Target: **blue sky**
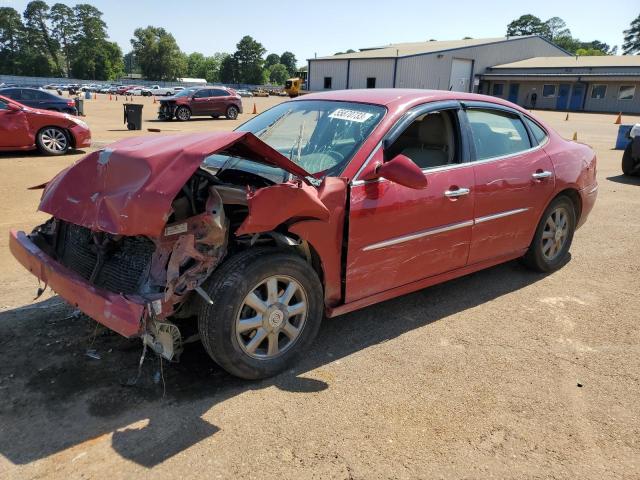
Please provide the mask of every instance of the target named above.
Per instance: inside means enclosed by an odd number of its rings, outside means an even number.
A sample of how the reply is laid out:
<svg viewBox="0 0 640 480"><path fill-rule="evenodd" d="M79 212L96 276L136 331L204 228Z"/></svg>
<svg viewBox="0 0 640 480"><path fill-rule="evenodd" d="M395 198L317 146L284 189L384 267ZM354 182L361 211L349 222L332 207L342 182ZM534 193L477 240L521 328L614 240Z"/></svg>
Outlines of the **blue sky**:
<svg viewBox="0 0 640 480"><path fill-rule="evenodd" d="M182 50L188 53L195 51L210 54L218 51L233 52L239 39L247 34L261 42L269 53L293 52L301 65L309 57L328 55L348 49L402 42L427 40L433 38L440 40L460 39L467 35L476 38L504 36L508 22L523 14L531 13L543 19L558 15L566 21L573 35L585 41L597 39L612 45L622 45L622 32L640 12L638 0L618 0L607 2L588 0L538 0L527 5L518 1L483 2L466 0L446 1L417 0L389 1L374 0L366 1L332 0L260 2L249 0L238 2L195 0L129 0L98 0L79 2L61 0L65 4L91 3L102 11L112 40L116 40L125 53L130 50L130 39L135 28L149 25L162 26L173 34ZM17 0L0 0L0 5L13 7L22 12L29 1ZM56 0L48 0L51 6Z"/></svg>

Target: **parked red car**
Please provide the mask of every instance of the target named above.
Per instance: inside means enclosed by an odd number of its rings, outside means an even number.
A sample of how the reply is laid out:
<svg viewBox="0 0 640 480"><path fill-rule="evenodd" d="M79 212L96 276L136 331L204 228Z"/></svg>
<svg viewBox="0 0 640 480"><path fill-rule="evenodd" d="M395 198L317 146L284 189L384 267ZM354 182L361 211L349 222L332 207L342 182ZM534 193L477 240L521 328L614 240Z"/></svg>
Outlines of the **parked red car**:
<svg viewBox="0 0 640 480"><path fill-rule="evenodd" d="M550 272L564 264L576 229L585 222L597 198L596 157L590 147L563 139L543 122L517 106L493 97L454 92L374 89L311 94L278 105L242 125L236 131L127 139L92 153L59 174L44 189L39 209L53 216L29 234L11 231L10 247L15 257L44 283L88 315L126 337L138 336L159 354L171 359L180 353L183 326L196 321L203 344L213 359L232 374L251 379L277 374L310 347L324 315L332 317L517 258L536 271Z"/></svg>
<svg viewBox="0 0 640 480"><path fill-rule="evenodd" d="M160 99L160 105L158 115L159 120L172 120L174 117L181 121L187 121L193 116L209 116L216 118L223 116L232 120L236 119L239 113L242 113L242 102L241 98L234 90L223 87L194 87L185 89L168 98Z"/></svg>
<svg viewBox="0 0 640 480"><path fill-rule="evenodd" d="M0 96L0 151L26 150L39 149L44 155L63 155L71 148L82 148L91 146L91 133L87 124L78 118L65 113L32 108L28 107L6 97Z"/></svg>

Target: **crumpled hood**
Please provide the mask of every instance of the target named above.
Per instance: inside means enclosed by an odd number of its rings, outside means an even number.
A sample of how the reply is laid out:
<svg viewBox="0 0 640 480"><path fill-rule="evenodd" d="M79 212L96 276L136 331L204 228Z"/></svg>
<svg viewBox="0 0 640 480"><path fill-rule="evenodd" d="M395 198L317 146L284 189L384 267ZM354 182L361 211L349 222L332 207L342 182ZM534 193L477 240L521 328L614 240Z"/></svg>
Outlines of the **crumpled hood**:
<svg viewBox="0 0 640 480"><path fill-rule="evenodd" d="M119 141L102 150L93 152L58 174L45 186L39 209L60 219L92 229L119 235L145 235L153 237L160 236L171 211L171 203L182 187L208 155L215 153L229 154L272 166L277 166L300 177L306 182L310 174L249 132L216 132L194 134L138 137Z"/></svg>

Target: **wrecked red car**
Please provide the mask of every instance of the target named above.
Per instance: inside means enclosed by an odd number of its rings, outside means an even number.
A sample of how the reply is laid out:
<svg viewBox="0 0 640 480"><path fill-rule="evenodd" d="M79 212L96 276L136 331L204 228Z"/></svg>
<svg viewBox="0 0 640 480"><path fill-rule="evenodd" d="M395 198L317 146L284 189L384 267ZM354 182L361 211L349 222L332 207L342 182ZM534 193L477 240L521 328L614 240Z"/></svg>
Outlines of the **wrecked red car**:
<svg viewBox="0 0 640 480"><path fill-rule="evenodd" d="M188 324L197 325L199 336L214 361L233 374L245 378L261 378L281 372L310 347L324 315L332 317L522 256L525 264L540 271L553 271L564 263L576 228L584 223L596 200L596 158L590 147L565 140L526 110L496 98L455 92L374 89L311 94L275 106L232 132L130 138L94 152L53 178L44 188L39 209L52 217L29 233L11 231L10 247L15 257L47 286L88 315L126 337L141 337L144 343L169 360L179 356Z"/></svg>

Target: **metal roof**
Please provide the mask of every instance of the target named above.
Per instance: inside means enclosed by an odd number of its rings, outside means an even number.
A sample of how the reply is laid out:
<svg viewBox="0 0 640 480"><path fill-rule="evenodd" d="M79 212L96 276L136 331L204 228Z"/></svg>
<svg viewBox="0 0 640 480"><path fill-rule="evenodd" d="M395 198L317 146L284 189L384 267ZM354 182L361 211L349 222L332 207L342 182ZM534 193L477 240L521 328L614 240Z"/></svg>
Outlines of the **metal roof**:
<svg viewBox="0 0 640 480"><path fill-rule="evenodd" d="M548 68L596 68L619 67L635 67L640 68L640 56L636 55L626 55L622 56L570 56L548 57L536 57L506 64L499 65L491 67L491 70L507 69Z"/></svg>
<svg viewBox="0 0 640 480"><path fill-rule="evenodd" d="M365 48L358 52L329 56L320 57L308 60L330 60L353 59L382 58L391 58L433 53L445 51L478 46L537 37L535 34L530 36L508 37L443 41L416 42L410 43L397 43L379 47Z"/></svg>

